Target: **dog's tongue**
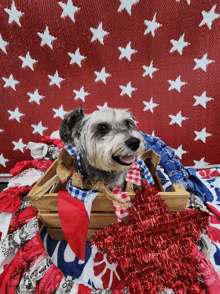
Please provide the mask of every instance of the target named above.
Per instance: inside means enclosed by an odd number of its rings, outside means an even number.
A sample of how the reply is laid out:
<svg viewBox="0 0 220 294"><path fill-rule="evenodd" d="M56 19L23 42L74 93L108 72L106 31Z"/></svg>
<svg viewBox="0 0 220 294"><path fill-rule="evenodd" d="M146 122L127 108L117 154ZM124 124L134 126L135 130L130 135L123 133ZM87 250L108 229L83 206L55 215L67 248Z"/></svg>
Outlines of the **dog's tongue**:
<svg viewBox="0 0 220 294"><path fill-rule="evenodd" d="M120 160L125 163L128 164L130 164L134 162L135 160L135 156L134 155L132 156L120 156Z"/></svg>

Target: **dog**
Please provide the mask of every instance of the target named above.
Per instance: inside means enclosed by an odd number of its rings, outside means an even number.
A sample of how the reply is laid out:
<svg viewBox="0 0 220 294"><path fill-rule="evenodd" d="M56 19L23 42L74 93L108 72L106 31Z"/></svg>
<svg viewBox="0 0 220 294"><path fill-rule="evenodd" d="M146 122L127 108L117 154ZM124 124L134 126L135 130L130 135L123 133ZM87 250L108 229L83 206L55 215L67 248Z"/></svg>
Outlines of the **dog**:
<svg viewBox="0 0 220 294"><path fill-rule="evenodd" d="M82 163L83 174L86 179L92 179L95 181L103 180L107 187L124 187L126 175L129 169L133 166L135 159L141 156L145 149L144 140L142 136L138 131L134 116L131 112L125 109L115 109L109 108L97 111L90 114L84 114L82 107L76 109L71 111L64 117L59 130L61 140L65 143L77 148L78 152L80 152L82 156Z"/></svg>

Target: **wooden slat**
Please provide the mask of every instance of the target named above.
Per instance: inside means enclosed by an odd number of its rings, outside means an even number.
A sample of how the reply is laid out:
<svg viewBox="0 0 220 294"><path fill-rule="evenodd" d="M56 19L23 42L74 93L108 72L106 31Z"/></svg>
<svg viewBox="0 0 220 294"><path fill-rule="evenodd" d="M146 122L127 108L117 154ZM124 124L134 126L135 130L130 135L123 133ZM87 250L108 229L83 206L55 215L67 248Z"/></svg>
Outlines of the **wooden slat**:
<svg viewBox="0 0 220 294"><path fill-rule="evenodd" d="M29 198L33 207L37 209L39 211L57 212L58 210L57 200L58 194L56 193L49 193L51 194L46 194L39 197L35 195L30 197ZM95 212L113 212L114 210L113 206L112 201L107 198L104 193L99 193L96 198L93 202L92 207L92 211ZM135 195L133 192L130 192L129 195L132 199Z"/></svg>
<svg viewBox="0 0 220 294"><path fill-rule="evenodd" d="M165 200L168 207L170 209L173 211L178 211L186 208L187 204L190 194L191 193L187 192L182 184L173 184L171 192L159 192L159 195L160 193L162 199Z"/></svg>
<svg viewBox="0 0 220 294"><path fill-rule="evenodd" d="M66 239L63 233L62 229L56 228L48 228L47 230L50 236L53 240L61 241L62 240L66 240ZM89 229L87 235L87 240L91 240L89 239L95 234L98 229Z"/></svg>
<svg viewBox="0 0 220 294"><path fill-rule="evenodd" d="M171 192L158 192L161 196L166 202L168 206L171 210L177 211L178 210L185 209L188 199L190 195L185 189L183 185L173 184ZM31 196L31 202L34 207L39 211L47 211L56 212L58 211L57 200L57 196L56 192L51 194L45 194L39 198L36 196ZM113 212L114 210L112 203L104 194L100 193L93 202L92 208L92 212ZM129 193L131 200L135 197L135 193Z"/></svg>
<svg viewBox="0 0 220 294"><path fill-rule="evenodd" d="M32 189L27 196L31 198L32 194L34 194L34 193L38 187L43 185L44 184L56 174L56 169L58 164L58 160L55 160L53 163L41 177L37 183Z"/></svg>
<svg viewBox="0 0 220 294"><path fill-rule="evenodd" d="M39 197L35 195L30 197L29 198L33 207L37 209L39 211L57 212L58 210L58 203L57 205L58 194L56 193L49 193L51 194L46 194Z"/></svg>
<svg viewBox="0 0 220 294"><path fill-rule="evenodd" d="M117 222L117 220L115 214L116 213L91 213L89 228L102 228L109 225L109 224ZM40 219L45 226L52 228L61 228L61 222L58 213L54 212L46 213L48 212L39 212L38 214Z"/></svg>

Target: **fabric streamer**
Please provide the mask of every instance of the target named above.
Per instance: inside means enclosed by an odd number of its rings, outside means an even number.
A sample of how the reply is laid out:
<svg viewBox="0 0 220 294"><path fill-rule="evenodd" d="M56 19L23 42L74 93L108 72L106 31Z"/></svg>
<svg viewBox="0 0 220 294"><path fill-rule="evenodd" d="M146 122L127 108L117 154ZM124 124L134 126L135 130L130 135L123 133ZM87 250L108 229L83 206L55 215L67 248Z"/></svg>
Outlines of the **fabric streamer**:
<svg viewBox="0 0 220 294"><path fill-rule="evenodd" d="M63 232L68 242L70 247L76 255L80 260L84 260L85 254L86 244L86 240L89 224L92 202L97 195L97 193L91 193L89 198L88 198L86 203L76 198L71 196L67 191L59 191L58 196L58 210Z"/></svg>
<svg viewBox="0 0 220 294"><path fill-rule="evenodd" d="M20 197L27 194L32 188L34 186L29 187L27 186L23 186L21 187L17 187L9 188L5 190L0 193L0 213L3 212L14 213L20 208L21 202Z"/></svg>
<svg viewBox="0 0 220 294"><path fill-rule="evenodd" d="M31 160L19 162L17 162L15 166L10 171L10 175L11 173L14 177L15 176L23 171L32 167L33 167L40 170L45 172L50 166L53 162L52 160L44 159L46 160L36 159L35 160Z"/></svg>

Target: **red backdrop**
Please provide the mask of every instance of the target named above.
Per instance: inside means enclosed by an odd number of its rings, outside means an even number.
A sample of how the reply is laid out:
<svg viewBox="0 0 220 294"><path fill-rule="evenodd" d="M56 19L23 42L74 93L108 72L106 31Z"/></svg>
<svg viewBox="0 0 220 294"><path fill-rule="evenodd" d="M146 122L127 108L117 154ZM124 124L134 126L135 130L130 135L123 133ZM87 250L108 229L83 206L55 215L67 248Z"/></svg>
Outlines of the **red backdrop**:
<svg viewBox="0 0 220 294"><path fill-rule="evenodd" d="M59 128L64 113L78 106L83 106L88 113L103 107L130 108L139 121L139 129L148 133L157 136L176 151L185 166L201 167L206 165L219 163L219 129L220 93L219 89L220 33L220 5L217 0L110 0L106 1L92 0L64 0L58 1L2 0L0 6L0 51L1 65L0 92L1 98L0 145L0 173L7 173L19 161L29 159L30 153L25 147L29 141L39 142L43 135L49 135Z"/></svg>

